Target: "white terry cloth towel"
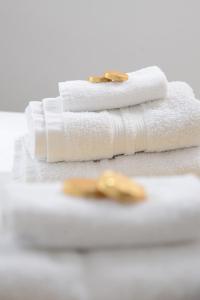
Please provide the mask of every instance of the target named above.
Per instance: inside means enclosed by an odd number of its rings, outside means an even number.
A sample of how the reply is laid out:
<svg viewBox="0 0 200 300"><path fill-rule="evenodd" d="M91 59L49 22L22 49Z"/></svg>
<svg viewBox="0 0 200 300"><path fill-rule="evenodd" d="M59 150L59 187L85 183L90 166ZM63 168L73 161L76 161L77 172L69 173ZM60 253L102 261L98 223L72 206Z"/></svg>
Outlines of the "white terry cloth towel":
<svg viewBox="0 0 200 300"><path fill-rule="evenodd" d="M103 300L131 300L135 299L144 300L200 300L200 246L197 244L187 244L174 246L151 248L145 249L101 251L88 253L56 252L35 252L26 250L0 251L0 300L6 300Z"/></svg>
<svg viewBox="0 0 200 300"><path fill-rule="evenodd" d="M102 199L100 200L80 198L66 195L62 192L62 183L11 184L6 187L8 203L8 207L5 210L5 217L7 217L7 226L10 228L17 240L25 245L44 248L94 249L98 248L117 247L124 247L140 245L151 245L184 241L196 240L200 235L198 228L200 227L200 179L191 175L184 175L186 176L168 177L136 178L137 181L143 185L147 193L147 200L137 204L131 204L123 205L115 202Z"/></svg>
<svg viewBox="0 0 200 300"><path fill-rule="evenodd" d="M44 115L43 106L42 102L38 101L31 101L25 111L26 115L27 122L28 128L29 133L35 133L30 136L29 141L29 147L32 156L36 156L39 159L45 159L47 151L46 131L45 128L46 128ZM49 98L43 99L43 103L44 102L48 100L51 104L55 103L59 104L57 106L61 108L62 106L61 104L61 100L60 96L55 98ZM60 113L63 111L60 108ZM35 150L31 152L32 149L33 150L34 149Z"/></svg>
<svg viewBox="0 0 200 300"><path fill-rule="evenodd" d="M80 300L87 300L84 282L84 278L82 278L83 266L81 256L76 253L57 254L41 252L25 251L22 249L17 249L14 244L9 246L13 247L11 251L7 246L2 250L0 250L0 299L3 300Z"/></svg>
<svg viewBox="0 0 200 300"><path fill-rule="evenodd" d="M85 80L68 81L59 83L59 93L63 100L63 105L64 111L71 111L75 112L88 111L94 111L111 109L131 106L155 99L160 99L165 97L167 92L167 80L165 75L158 66L151 66L153 67L148 67L135 72L128 73L129 79L124 82L117 82L97 83L95 84Z"/></svg>
<svg viewBox="0 0 200 300"><path fill-rule="evenodd" d="M124 173L128 176L147 176L174 175L192 173L200 175L200 148L198 147L188 148L157 153L137 153L134 155L124 156L126 155L119 156L111 159L107 159L96 161L72 162L68 162L48 163L44 161L39 161L35 158L31 158L24 144L23 139L18 139L15 144L15 151L12 175L14 180L18 182L28 182L61 181L73 177L82 177L86 178L99 176L103 171L109 169Z"/></svg>
<svg viewBox="0 0 200 300"><path fill-rule="evenodd" d="M157 152L187 147L196 146L200 144L200 101L195 99L192 89L186 83L178 82L173 82L169 84L168 96L166 99L153 101L133 107L109 111L80 113L76 112L62 112L62 108L59 99L45 99L42 104L38 101L37 105L42 105L44 122L37 122L37 126L32 126L29 132L29 140L32 141L28 147L33 156L40 159L41 157L49 162L68 161L81 161L94 160L106 158L111 158L116 155L123 154L130 155L140 151L151 152ZM35 112L32 112L32 117L29 121L34 118ZM39 149L43 148L43 154ZM40 147L46 144L46 147ZM36 154L40 151L40 155Z"/></svg>

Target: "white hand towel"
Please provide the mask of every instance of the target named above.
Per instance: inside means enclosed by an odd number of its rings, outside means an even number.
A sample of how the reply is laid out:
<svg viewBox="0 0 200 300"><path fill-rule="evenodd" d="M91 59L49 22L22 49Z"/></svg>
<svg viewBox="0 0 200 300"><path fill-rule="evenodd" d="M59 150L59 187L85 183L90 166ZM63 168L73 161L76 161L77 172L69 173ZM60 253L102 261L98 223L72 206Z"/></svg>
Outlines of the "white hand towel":
<svg viewBox="0 0 200 300"><path fill-rule="evenodd" d="M3 300L103 300L170 300L200 300L200 247L197 243L187 245L179 245L173 247L141 249L86 253L82 254L65 252L66 253L35 252L22 250L20 251L0 251L0 299Z"/></svg>
<svg viewBox="0 0 200 300"><path fill-rule="evenodd" d="M118 247L138 245L150 245L192 240L200 237L198 228L200 227L200 181L197 177L190 175L177 177L137 178L135 179L143 185L146 190L148 196L146 201L136 205L130 204L124 205L106 200L90 200L82 198L76 198L65 195L62 191L62 183L11 184L6 187L8 204L7 217L14 235L23 243L38 247L57 248L84 249L102 247Z"/></svg>
<svg viewBox="0 0 200 300"><path fill-rule="evenodd" d="M133 154L140 151L151 152L156 152L181 148L200 145L200 102L195 99L192 89L186 83L178 82L169 83L168 95L167 99L154 101L139 105L134 107L109 111L77 113L79 112L66 112L62 113L62 108L59 99L45 99L42 104L38 101L37 105L42 106L43 114L43 122L36 122L38 126L32 126L29 134L31 153L39 159L42 157L49 162L68 161L77 161L92 160L108 158L121 154ZM35 119L35 112L32 112L32 119L28 113L29 121ZM44 152L37 156L38 150L42 148Z"/></svg>
<svg viewBox="0 0 200 300"><path fill-rule="evenodd" d="M51 164L31 158L24 145L23 140L16 141L15 148L15 154L13 168L13 177L16 181L25 182L58 181L73 177L96 177L100 175L100 173L107 169L110 169L121 172L129 176L146 176L169 175L174 175L192 173L200 175L200 148L196 147L157 153L138 153L134 155L124 156L126 155L119 156L112 159L108 159L96 161L74 162L67 162L51 163Z"/></svg>
<svg viewBox="0 0 200 300"><path fill-rule="evenodd" d="M152 67L148 67L132 73L128 73L129 79L122 83L116 82L112 82L97 84L91 83L86 80L67 81L59 83L59 89L60 95L63 99L63 105L64 111L72 111L76 112L87 111L94 111L125 107L134 105L156 99L160 99L165 97L167 92L167 80L163 72L158 67L154 66Z"/></svg>

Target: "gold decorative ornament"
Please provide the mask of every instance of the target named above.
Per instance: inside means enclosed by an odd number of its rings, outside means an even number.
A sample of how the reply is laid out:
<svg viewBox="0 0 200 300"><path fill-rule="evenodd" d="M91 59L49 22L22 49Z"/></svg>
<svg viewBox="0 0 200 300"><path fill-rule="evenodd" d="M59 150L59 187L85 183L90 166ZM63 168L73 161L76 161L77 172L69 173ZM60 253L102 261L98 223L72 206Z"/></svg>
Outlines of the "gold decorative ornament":
<svg viewBox="0 0 200 300"><path fill-rule="evenodd" d="M100 177L97 182L97 187L100 192L109 198L111 198L120 202L135 202L142 201L145 199L146 195L144 188L139 184L133 180L128 177L116 172L110 171L105 171Z"/></svg>
<svg viewBox="0 0 200 300"><path fill-rule="evenodd" d="M97 181L94 179L75 178L71 179L69 179L64 181L63 190L65 194L70 194L68 195L76 196L91 197L98 198L103 196L97 188Z"/></svg>
<svg viewBox="0 0 200 300"><path fill-rule="evenodd" d="M128 79L128 74L122 72L116 71L108 71L104 73L104 77L111 80L116 82L120 82L127 81Z"/></svg>
<svg viewBox="0 0 200 300"><path fill-rule="evenodd" d="M126 176L116 172L112 171L106 171L97 179L91 179L77 178L66 180L64 182L63 190L65 194L68 194L74 196L92 198L102 198L111 199L117 202L124 203L135 203L144 201L147 196L144 187L135 181Z"/></svg>
<svg viewBox="0 0 200 300"><path fill-rule="evenodd" d="M110 82L111 80L106 78L102 76L90 76L88 80L89 80L89 82L93 83L97 83Z"/></svg>

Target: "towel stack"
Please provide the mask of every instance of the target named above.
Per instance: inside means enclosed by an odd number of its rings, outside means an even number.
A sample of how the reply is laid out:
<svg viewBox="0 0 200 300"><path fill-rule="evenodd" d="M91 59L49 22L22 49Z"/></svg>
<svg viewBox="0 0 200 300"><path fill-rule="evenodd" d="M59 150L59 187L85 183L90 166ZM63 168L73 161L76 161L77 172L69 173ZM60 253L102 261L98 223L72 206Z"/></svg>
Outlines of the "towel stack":
<svg viewBox="0 0 200 300"><path fill-rule="evenodd" d="M200 179L192 175L177 175L190 172L200 174L200 102L196 99L190 86L182 82L168 82L162 71L157 67L150 67L130 74L126 82L108 82L96 84L85 81L72 81L59 84L60 97L30 102L26 110L28 126L28 134L16 142L14 169L15 178L22 181L40 181L35 183L11 183L1 188L5 200L1 211L3 223L9 234L11 245L0 247L0 299L5 300L31 299L44 300L130 300L134 299L147 300L200 300L200 237L199 233L200 221ZM135 178L144 188L147 194L146 201L136 204L122 204L106 199L97 199L73 198L64 194L61 181L70 177L97 177L105 168L120 171L130 176L145 176ZM149 175L175 175L177 176L162 176L149 177ZM55 180L59 182L41 182Z"/></svg>
<svg viewBox="0 0 200 300"><path fill-rule="evenodd" d="M124 82L91 83L87 81L67 81L59 84L60 97L54 98L48 98L41 101L31 101L26 109L26 113L28 125L28 133L26 137L17 141L15 154L14 173L15 178L22 181L38 181L61 180L69 177L80 176L89 177L98 175L103 169L111 169L123 172L129 176L158 175L171 175L191 172L200 174L200 151L198 147L200 143L200 102L196 99L190 86L182 82L168 82L163 72L157 67L149 67L129 74L129 79Z"/></svg>
<svg viewBox="0 0 200 300"><path fill-rule="evenodd" d="M136 204L122 204L105 200L73 198L61 192L61 183L23 183L9 184L4 187L4 205L1 211L4 217L4 224L11 236L3 246L0 242L0 300L7 300L97 300L130 300L134 299L147 300L195 300L200 299L200 246L199 242L200 212L200 179L192 175L146 178L135 178L139 183L143 185L148 195L146 201Z"/></svg>

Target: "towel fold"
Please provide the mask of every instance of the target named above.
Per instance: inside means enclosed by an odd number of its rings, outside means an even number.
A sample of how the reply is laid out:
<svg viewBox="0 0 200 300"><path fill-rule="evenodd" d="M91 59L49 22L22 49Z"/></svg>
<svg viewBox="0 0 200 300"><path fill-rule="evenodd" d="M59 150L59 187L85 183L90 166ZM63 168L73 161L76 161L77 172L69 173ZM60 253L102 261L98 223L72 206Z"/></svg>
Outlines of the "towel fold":
<svg viewBox="0 0 200 300"><path fill-rule="evenodd" d="M62 162L49 164L44 161L38 161L37 159L31 158L24 144L23 139L18 139L15 144L15 151L13 169L13 177L15 181L24 182L59 181L72 177L96 177L100 175L100 173L107 169L110 169L121 172L129 176L147 176L170 175L174 175L192 173L200 175L200 148L196 147L157 153L138 153L134 155L124 156L126 155L119 156L112 159L108 159L96 161L74 162Z"/></svg>
<svg viewBox="0 0 200 300"><path fill-rule="evenodd" d="M158 67L154 66L152 67L148 67L132 73L128 73L129 77L128 81L122 83L112 82L98 84L91 83L85 80L68 81L59 83L59 91L63 101L63 107L64 111L72 111L76 112L87 111L94 111L125 107L138 104L155 99L165 98L167 91L167 80L163 72Z"/></svg>
<svg viewBox="0 0 200 300"><path fill-rule="evenodd" d="M162 248L155 248L114 251L101 251L90 253L52 252L46 253L12 249L12 250L0 251L0 299L5 300L56 300L131 300L135 299L146 300L196 300L200 299L200 247L198 244L180 245Z"/></svg>
<svg viewBox="0 0 200 300"><path fill-rule="evenodd" d="M42 102L37 102L31 103L27 109L27 117L29 121L29 149L33 156L39 159L44 159L49 162L94 160L106 158L111 158L116 155L123 154L133 154L140 151L151 152L156 152L181 148L200 145L200 102L195 99L192 89L186 83L178 82L169 83L168 96L166 99L162 100L153 101L133 107L108 111L79 113L77 112L62 112L62 106L59 99L46 99ZM38 117L38 111L43 111L41 112Z"/></svg>
<svg viewBox="0 0 200 300"><path fill-rule="evenodd" d="M12 184L6 187L8 207L7 216L9 223L14 234L19 240L26 244L38 247L81 249L109 247L118 247L138 245L150 245L192 240L199 237L200 215L200 181L197 177L190 175L175 177L136 178L137 181L143 185L147 193L147 200L137 205L123 205L105 200L88 200L65 195L62 191L62 183Z"/></svg>
<svg viewBox="0 0 200 300"><path fill-rule="evenodd" d="M12 242L5 244L1 242L0 257L0 299L3 300L80 300L89 300L86 296L86 287L84 278L82 278L84 261L81 256L76 253L69 252L63 253L55 253L26 251L18 247Z"/></svg>

